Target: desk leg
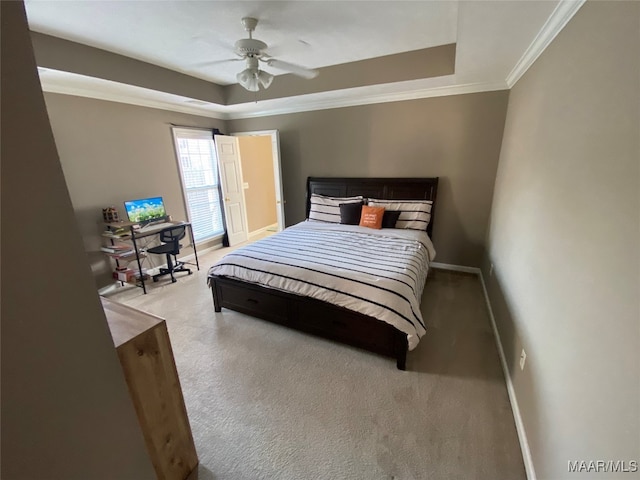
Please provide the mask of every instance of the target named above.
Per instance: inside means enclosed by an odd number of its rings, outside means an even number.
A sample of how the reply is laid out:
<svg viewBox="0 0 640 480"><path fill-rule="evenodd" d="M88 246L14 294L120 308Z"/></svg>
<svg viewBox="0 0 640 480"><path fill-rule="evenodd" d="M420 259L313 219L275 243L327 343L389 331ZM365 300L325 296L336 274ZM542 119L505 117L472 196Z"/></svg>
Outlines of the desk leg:
<svg viewBox="0 0 640 480"><path fill-rule="evenodd" d="M195 240L192 228L192 226L189 222L189 227L194 254L194 256L196 263L197 268L198 272L200 270L199 265L199 263L197 253Z"/></svg>
<svg viewBox="0 0 640 480"><path fill-rule="evenodd" d="M146 294L146 288L144 279L144 275L142 272L141 262L140 259L138 247L135 238L135 234L132 229L131 236L131 238L133 245L136 257L137 264L140 277L141 286L142 286L144 294Z"/></svg>

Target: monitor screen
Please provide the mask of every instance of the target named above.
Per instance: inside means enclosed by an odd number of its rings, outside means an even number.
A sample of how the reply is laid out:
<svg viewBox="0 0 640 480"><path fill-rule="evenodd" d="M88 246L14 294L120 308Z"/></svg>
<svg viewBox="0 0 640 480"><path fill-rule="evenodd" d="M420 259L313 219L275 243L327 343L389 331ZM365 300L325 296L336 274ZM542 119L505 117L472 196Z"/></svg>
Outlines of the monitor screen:
<svg viewBox="0 0 640 480"><path fill-rule="evenodd" d="M135 200L125 201L124 203L128 218L130 222L141 223L147 222L166 217L166 213L162 197L153 197L149 198Z"/></svg>

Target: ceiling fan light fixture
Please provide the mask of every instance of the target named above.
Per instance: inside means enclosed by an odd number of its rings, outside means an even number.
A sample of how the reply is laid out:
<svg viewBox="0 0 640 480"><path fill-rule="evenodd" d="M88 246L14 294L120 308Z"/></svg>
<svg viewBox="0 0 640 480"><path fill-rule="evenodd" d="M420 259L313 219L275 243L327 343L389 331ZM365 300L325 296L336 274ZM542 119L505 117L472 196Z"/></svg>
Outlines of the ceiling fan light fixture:
<svg viewBox="0 0 640 480"><path fill-rule="evenodd" d="M259 85L266 89L272 84L274 77L273 75L265 71L250 67L237 74L236 79L241 86L249 91L255 92L259 91Z"/></svg>
<svg viewBox="0 0 640 480"><path fill-rule="evenodd" d="M255 92L259 91L259 86L255 68L248 68L237 74L236 78L239 84L247 90L250 91Z"/></svg>
<svg viewBox="0 0 640 480"><path fill-rule="evenodd" d="M257 74L257 76L258 80L264 89L267 89L272 84L274 77L273 75L265 71L261 70L259 70Z"/></svg>

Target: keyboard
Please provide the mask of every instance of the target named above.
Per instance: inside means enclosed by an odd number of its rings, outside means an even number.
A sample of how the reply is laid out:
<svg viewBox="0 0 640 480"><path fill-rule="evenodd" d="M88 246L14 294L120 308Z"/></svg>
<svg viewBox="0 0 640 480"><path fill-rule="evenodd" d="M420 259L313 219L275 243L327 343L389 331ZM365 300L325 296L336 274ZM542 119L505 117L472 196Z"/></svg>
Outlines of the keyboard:
<svg viewBox="0 0 640 480"><path fill-rule="evenodd" d="M144 226L139 229L139 232L145 232L150 231L161 230L168 227L175 226L175 223L163 222L161 223L154 223L148 224Z"/></svg>

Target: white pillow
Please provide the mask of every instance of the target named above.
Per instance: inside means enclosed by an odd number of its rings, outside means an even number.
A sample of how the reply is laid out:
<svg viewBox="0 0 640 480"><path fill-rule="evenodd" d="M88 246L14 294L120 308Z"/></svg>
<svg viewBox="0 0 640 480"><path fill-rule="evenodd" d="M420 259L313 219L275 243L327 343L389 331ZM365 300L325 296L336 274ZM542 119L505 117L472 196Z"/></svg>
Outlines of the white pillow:
<svg viewBox="0 0 640 480"><path fill-rule="evenodd" d="M362 196L350 197L329 197L316 194L312 194L310 200L309 220L331 223L340 223L341 220L340 209L339 205L346 203L363 203L364 199Z"/></svg>
<svg viewBox="0 0 640 480"><path fill-rule="evenodd" d="M400 211L401 213L396 223L395 228L402 229L409 229L425 231L430 221L433 201L427 200L396 200L374 199L368 199L368 205L372 206L383 207L387 210L392 211Z"/></svg>

